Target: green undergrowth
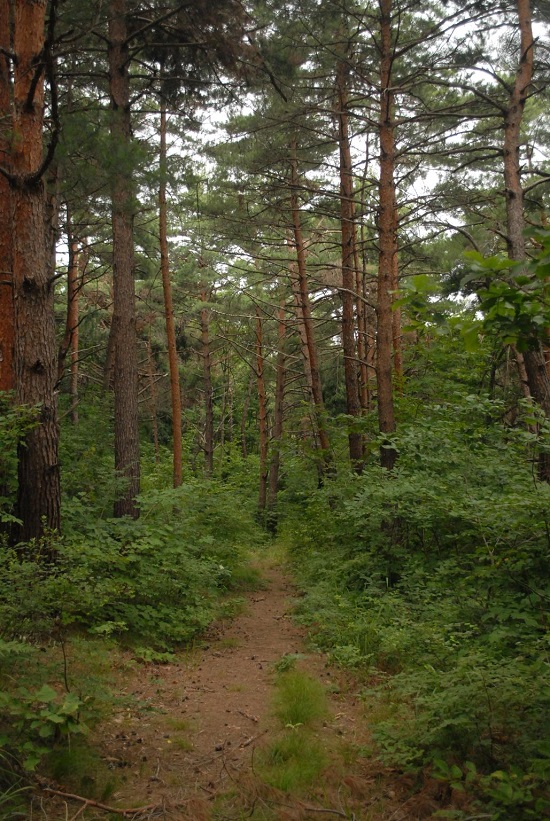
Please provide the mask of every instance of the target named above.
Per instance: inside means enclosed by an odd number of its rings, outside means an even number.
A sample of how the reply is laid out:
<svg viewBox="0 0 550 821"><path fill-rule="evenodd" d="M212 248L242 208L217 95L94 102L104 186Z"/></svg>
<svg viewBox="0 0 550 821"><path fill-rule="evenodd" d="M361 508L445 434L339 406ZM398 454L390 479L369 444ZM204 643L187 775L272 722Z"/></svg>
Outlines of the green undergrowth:
<svg viewBox="0 0 550 821"><path fill-rule="evenodd" d="M457 791L464 790L490 819L538 819L550 811L547 787L550 768L548 605L550 590L547 560L550 546L550 487L536 481L526 459L523 433L487 426L487 414L499 412L495 404L471 400L458 408L444 407L402 432L397 442L400 452L398 467L390 474L373 465L360 477L342 476L309 495L290 494L281 538L286 542L305 596L300 599L297 616L311 628L313 641L338 663L355 669L364 680L365 709L381 759L405 771L434 775Z"/></svg>
<svg viewBox="0 0 550 821"><path fill-rule="evenodd" d="M180 489L149 489L140 500L141 514L139 521L98 517L86 490L65 501L63 512L64 534L14 548L3 545L0 554L0 752L27 771L41 766L57 772L60 764L52 765L55 755L60 760L78 745L79 757L85 770L87 737L90 729L120 702L113 692L119 685L120 664L169 662L198 639L202 630L216 618L232 618L242 606L244 592L260 584L258 571L250 566L251 551L265 540L250 511L238 498L234 488L221 482L190 478ZM10 790L18 790L18 780L14 777Z"/></svg>

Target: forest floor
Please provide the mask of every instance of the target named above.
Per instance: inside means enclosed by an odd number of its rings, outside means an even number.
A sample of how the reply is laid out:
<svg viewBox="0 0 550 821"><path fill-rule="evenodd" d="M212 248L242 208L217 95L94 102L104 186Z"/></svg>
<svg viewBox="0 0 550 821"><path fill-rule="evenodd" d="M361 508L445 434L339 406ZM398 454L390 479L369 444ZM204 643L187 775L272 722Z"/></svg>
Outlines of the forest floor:
<svg viewBox="0 0 550 821"><path fill-rule="evenodd" d="M305 631L292 621L293 604L298 594L285 570L266 555L255 562L262 578L258 589L246 595L233 618L213 624L199 646L173 664L129 664L117 674L124 704L96 731L93 742L99 750L102 763L113 775L110 796L84 803L61 793L78 793L70 779L44 803L35 806L33 818L46 817L51 821L83 821L121 817L137 819L161 818L170 821L233 821L249 818L265 821L295 821L337 817L358 821L404 821L430 818L438 807L437 788L418 793L409 779L385 769L373 757L364 700L360 698L361 685L353 677L329 665L324 657L308 648ZM309 729L309 741L304 750L317 750L321 756L319 771L292 788L275 786L286 764L292 768L291 753L268 754L274 743L301 729L296 725L283 726L276 715L277 682L286 666L324 685L328 709L324 718ZM118 816L109 814L108 807L117 807ZM293 762L298 771L307 762Z"/></svg>

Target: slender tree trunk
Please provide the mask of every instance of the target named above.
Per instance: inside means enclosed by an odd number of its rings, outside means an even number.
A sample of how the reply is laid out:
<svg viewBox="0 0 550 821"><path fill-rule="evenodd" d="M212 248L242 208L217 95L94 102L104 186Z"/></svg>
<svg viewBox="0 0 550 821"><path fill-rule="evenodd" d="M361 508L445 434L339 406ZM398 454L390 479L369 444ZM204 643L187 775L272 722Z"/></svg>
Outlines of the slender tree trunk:
<svg viewBox="0 0 550 821"><path fill-rule="evenodd" d="M12 191L10 184L6 178L0 175L0 213L3 217L0 221L0 391L10 391L15 388L14 367L13 361L15 341L13 286L13 217ZM12 122L12 92L10 78L9 54L13 51L10 30L10 0L0 0L0 162L4 162L4 158L9 157L11 146L9 130L4 124Z"/></svg>
<svg viewBox="0 0 550 821"><path fill-rule="evenodd" d="M275 527L280 461L280 451L283 432L285 380L286 371L285 366L286 359L285 352L285 337L286 333L285 314L285 305L283 300L279 309L278 338L278 345L276 371L276 377L275 400L273 416L272 449L269 471L268 506L272 515L272 526Z"/></svg>
<svg viewBox="0 0 550 821"><path fill-rule="evenodd" d="M130 163L131 131L129 61L126 0L109 0L109 88L111 108L111 142L113 154L112 184L113 265L114 391L115 470L125 481L125 486L115 501L114 514L118 517L128 515L138 519L139 510L136 500L140 486L137 337L135 303L133 223L135 209L133 184Z"/></svg>
<svg viewBox="0 0 550 821"><path fill-rule="evenodd" d="M358 385L358 375L354 310L356 287L355 250L356 246L353 191L353 174L349 135L348 91L348 64L341 59L337 66L338 116L339 134L340 178L341 251L342 255L342 335L347 412L351 417L359 417L361 413ZM354 470L361 473L363 465L363 445L361 432L351 430L348 435L350 460Z"/></svg>
<svg viewBox="0 0 550 821"><path fill-rule="evenodd" d="M302 231L298 196L299 180L296 154L297 150L296 141L291 143L291 207L297 264L300 306L303 318L308 350L309 363L311 371L312 391L318 436L323 454L324 470L328 473L333 471L331 450L326 423L321 381L316 345L313 330L313 324L307 280L305 250Z"/></svg>
<svg viewBox="0 0 550 821"><path fill-rule="evenodd" d="M160 455L158 429L157 398L155 379L155 370L152 346L150 337L146 342L149 386L149 392L151 415L151 420L156 463L160 463Z"/></svg>
<svg viewBox="0 0 550 821"><path fill-rule="evenodd" d="M403 374L402 343L402 333L401 308L398 306L392 308L392 335L393 357L393 365L398 392L401 396L403 390L402 382ZM392 301L394 300L399 284L399 277L398 256L396 252L394 258L392 272ZM396 216L396 226L397 224L397 214Z"/></svg>
<svg viewBox="0 0 550 821"><path fill-rule="evenodd" d="M257 385L259 405L259 450L260 462L258 507L261 514L266 510L268 466L267 468L268 443L267 416L267 403L264 373L263 340L263 331L260 312L256 307L256 366Z"/></svg>
<svg viewBox="0 0 550 821"><path fill-rule="evenodd" d="M213 404L212 369L209 329L209 313L206 307L201 310L201 332L202 348L201 355L203 367L205 407L205 466L207 476L212 476L213 472L214 456L214 427ZM208 301L208 295L204 289L201 293L201 301L206 304Z"/></svg>
<svg viewBox="0 0 550 821"><path fill-rule="evenodd" d="M60 382L63 377L67 357L70 353L70 382L69 386L70 406L70 417L73 424L78 424L78 362L79 340L79 299L82 262L84 255L79 246L78 240L73 237L70 226L70 218L67 223L69 250L69 256L67 274L67 307L65 333L59 348L57 381Z"/></svg>
<svg viewBox="0 0 550 821"><path fill-rule="evenodd" d="M246 428L249 410L252 391L254 380L253 374L250 378L246 394L244 398L241 420L241 445L242 455L245 460L248 456L246 434Z"/></svg>
<svg viewBox="0 0 550 821"><path fill-rule="evenodd" d="M174 315L169 265L167 230L166 179L166 110L163 102L161 108L160 151L159 219L160 246L161 258L161 270L164 298L165 317L168 351L172 412L173 442L173 486L178 488L182 483L182 417L181 396Z"/></svg>
<svg viewBox="0 0 550 821"><path fill-rule="evenodd" d="M525 238L524 196L521 181L520 154L521 126L525 104L528 96L533 77L534 43L531 21L531 11L530 0L517 0L518 20L520 32L520 59L513 88L510 97L504 121L504 171L507 223L508 258L521 262L526 259ZM546 416L550 418L550 378L548 374L543 348L540 344L537 349L524 352L524 362L530 394L543 410ZM539 477L545 481L550 482L550 453L541 453L539 457Z"/></svg>
<svg viewBox="0 0 550 821"><path fill-rule="evenodd" d="M379 217L379 260L377 302L377 373L379 429L381 433L391 435L396 429L393 396L392 363L393 324L391 291L394 280L394 266L397 253L397 231L395 181L394 177L396 155L394 125L394 95L391 85L393 55L392 32L392 0L380 0L381 68L380 120L379 124L380 144ZM380 453L381 464L388 469L393 469L397 456L397 451L386 443L382 445Z"/></svg>
<svg viewBox="0 0 550 821"><path fill-rule="evenodd" d="M289 268L289 273L295 309L296 323L296 327L299 338L305 377L307 388L307 396L308 402L313 402L313 383L307 336L302 307L301 298L300 283L296 264L291 262Z"/></svg>

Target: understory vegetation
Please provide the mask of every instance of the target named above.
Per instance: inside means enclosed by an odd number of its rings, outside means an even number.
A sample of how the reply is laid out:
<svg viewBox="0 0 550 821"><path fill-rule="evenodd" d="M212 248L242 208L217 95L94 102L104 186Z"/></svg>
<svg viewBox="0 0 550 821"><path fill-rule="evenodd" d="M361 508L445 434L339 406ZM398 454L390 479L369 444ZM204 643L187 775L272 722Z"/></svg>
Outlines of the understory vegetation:
<svg viewBox="0 0 550 821"><path fill-rule="evenodd" d="M548 575L550 487L537 481L529 459L530 437L499 422L505 411L503 403L466 394L457 404L443 403L404 427L396 440L400 466L389 474L375 465L351 481L346 477L304 494L295 489L289 495L284 534L305 594L299 605L299 618L312 628L315 643L337 663L357 670L364 682L363 696L376 747L373 753L400 770L426 773L476 797L492 819L540 819L550 810L547 786L550 773L548 659ZM443 817L464 817L457 811Z"/></svg>
<svg viewBox="0 0 550 821"><path fill-rule="evenodd" d="M541 443L530 403L521 403L511 421L506 397L484 399L475 354L458 351L451 368L444 357L425 369L417 353L407 399L401 399L399 432L392 441L400 457L390 473L370 458L361 475L351 474L338 459L334 477L317 483L310 456L287 442L281 452L284 468L278 502L278 544L285 546L302 590L296 616L309 627L313 643L357 677L374 745L361 753L378 759L397 772L415 776L418 790L426 778L440 780L451 796L464 795L439 816L461 819L479 811L491 819L540 819L550 811L547 787L550 770L547 612L549 596L550 488L535 475L534 456ZM5 545L0 555L1 817L20 818L29 786L25 772L58 772L70 746L86 762L86 732L120 700L111 681L113 670L126 663L163 663L189 647L216 616L232 613L236 595L258 582L248 563L249 548L263 549L271 538L258 520L254 492L259 461L229 448L211 479L189 468L180 489L169 488L169 458L146 454L140 520L114 519L108 515L116 488L111 476L108 435L102 447L95 435L101 420L87 424L84 411L78 435L71 429L65 439L64 534L13 548ZM293 659L281 661L275 712L282 729L268 744L258 767L265 782L280 790L293 791L319 777L326 762L309 730L325 711L324 693L294 669ZM7 416L2 435L6 441L29 418ZM332 436L345 452L345 421L334 420ZM373 451L379 442L367 416L364 432ZM430 394L448 398L428 403L425 396L428 375Z"/></svg>

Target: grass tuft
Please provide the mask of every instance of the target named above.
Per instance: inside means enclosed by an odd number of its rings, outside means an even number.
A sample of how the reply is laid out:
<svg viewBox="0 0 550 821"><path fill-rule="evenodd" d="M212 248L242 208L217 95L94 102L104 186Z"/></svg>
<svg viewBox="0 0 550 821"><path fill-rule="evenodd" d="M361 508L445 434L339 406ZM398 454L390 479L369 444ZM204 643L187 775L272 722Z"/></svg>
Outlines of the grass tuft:
<svg viewBox="0 0 550 821"><path fill-rule="evenodd" d="M275 716L286 726L294 727L301 726L310 726L316 722L321 720L327 715L328 709L325 689L320 682L299 671L290 670L281 675L278 680L275 701Z"/></svg>

